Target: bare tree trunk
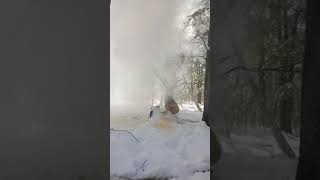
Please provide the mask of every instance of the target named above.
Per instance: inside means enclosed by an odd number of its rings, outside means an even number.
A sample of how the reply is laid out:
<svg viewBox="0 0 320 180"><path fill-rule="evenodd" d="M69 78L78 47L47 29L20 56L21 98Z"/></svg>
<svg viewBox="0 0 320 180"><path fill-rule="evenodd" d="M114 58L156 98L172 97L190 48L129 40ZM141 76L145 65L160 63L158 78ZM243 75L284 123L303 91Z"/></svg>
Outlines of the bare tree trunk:
<svg viewBox="0 0 320 180"><path fill-rule="evenodd" d="M282 133L282 131L281 129L275 121L273 119L272 124L272 129L273 135L280 148L289 158L294 159L296 158L296 155L292 149Z"/></svg>
<svg viewBox="0 0 320 180"><path fill-rule="evenodd" d="M198 110L198 111L202 112L202 109L196 101L195 100L195 104Z"/></svg>
<svg viewBox="0 0 320 180"><path fill-rule="evenodd" d="M293 103L293 99L290 95L290 97L286 97L288 98L284 100L281 100L280 107L280 128L287 133L293 134L292 133L292 122L293 116L292 118Z"/></svg>
<svg viewBox="0 0 320 180"><path fill-rule="evenodd" d="M200 104L202 103L202 92L199 90L197 94L197 103Z"/></svg>
<svg viewBox="0 0 320 180"><path fill-rule="evenodd" d="M280 103L280 128L284 131L288 133L292 134L292 128L293 100L293 94L289 91L291 90L286 90L284 92L284 96L281 98ZM288 19L288 15L287 0L281 0L280 3L280 9L282 16L282 31L283 37L278 41L281 42L281 40L286 41L289 39ZM293 78L292 73L285 72L281 72L280 75L280 85L283 86L291 82L292 82ZM291 58L289 56L288 52L286 52L284 58L283 56L280 60L280 64L282 68L283 66L286 70L290 71L290 67L292 66Z"/></svg>
<svg viewBox="0 0 320 180"><path fill-rule="evenodd" d="M307 0L306 24L306 32L305 49L303 71L303 78L302 101L302 112L301 131L300 154L297 172L296 180L315 179L320 179L320 146L319 142L320 136L320 123L319 118L320 96L319 97L320 88L317 82L319 82L320 74L319 68L320 64L319 57L320 59L320 35L319 37L320 27L319 20L318 18L320 14L320 0Z"/></svg>
<svg viewBox="0 0 320 180"><path fill-rule="evenodd" d="M208 57L206 59L206 66L205 77L204 94L204 104L203 115L202 120L205 121L208 126L210 126L209 111L209 107L210 107L209 103L210 95L210 75L211 67L209 66Z"/></svg>

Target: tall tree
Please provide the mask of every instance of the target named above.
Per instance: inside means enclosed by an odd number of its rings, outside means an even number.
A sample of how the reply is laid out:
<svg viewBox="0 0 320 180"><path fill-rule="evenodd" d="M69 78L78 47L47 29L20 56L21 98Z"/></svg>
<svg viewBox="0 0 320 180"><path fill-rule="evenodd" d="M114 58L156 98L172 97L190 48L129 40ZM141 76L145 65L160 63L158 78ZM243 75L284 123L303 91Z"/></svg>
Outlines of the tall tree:
<svg viewBox="0 0 320 180"><path fill-rule="evenodd" d="M317 84L319 80L320 76L319 66L320 68L320 26L318 18L320 14L319 10L320 6L320 1L316 0L307 0L307 7L306 20L307 24L306 29L305 54L305 58L303 68L303 73L302 110L300 153L298 168L297 173L296 180L315 179L320 179L320 146L319 142L320 138L320 120L319 116L320 98L319 94L320 88Z"/></svg>
<svg viewBox="0 0 320 180"><path fill-rule="evenodd" d="M213 100L212 91L213 91L212 86L212 79L213 71L212 73L214 62L213 53L212 49L213 43L213 35L214 31L213 30L214 22L212 17L213 17L212 1L210 1L210 22L208 39L209 45L207 53L208 54L206 60L206 68L205 77L204 104L203 121L205 121L210 128L210 148L212 153L211 156L210 160L210 164L213 165L220 159L222 149L217 136L216 135L213 129L213 109L212 105Z"/></svg>

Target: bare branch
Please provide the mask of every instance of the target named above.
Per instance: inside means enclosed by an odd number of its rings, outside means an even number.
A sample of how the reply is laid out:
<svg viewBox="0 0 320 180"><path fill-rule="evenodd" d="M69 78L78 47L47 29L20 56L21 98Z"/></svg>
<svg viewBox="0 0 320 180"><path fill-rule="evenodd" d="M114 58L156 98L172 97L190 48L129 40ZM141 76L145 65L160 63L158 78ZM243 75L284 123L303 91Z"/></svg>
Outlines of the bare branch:
<svg viewBox="0 0 320 180"><path fill-rule="evenodd" d="M205 39L204 39L200 37L200 38L202 41L207 52L208 50L209 52L209 50L205 41Z"/></svg>
<svg viewBox="0 0 320 180"><path fill-rule="evenodd" d="M238 67L234 67L224 73L226 75L231 73L237 70L240 70L254 72L287 72L302 73L302 71L300 70L289 70L282 68L284 67L268 68L259 68L255 67L253 68L249 68L245 66L236 66Z"/></svg>
<svg viewBox="0 0 320 180"><path fill-rule="evenodd" d="M182 85L190 85L194 84L199 85L200 83L196 83L197 82L194 83L184 82L179 84L175 87L178 87ZM204 86L204 83L201 83L202 86L203 84Z"/></svg>
<svg viewBox="0 0 320 180"><path fill-rule="evenodd" d="M112 129L114 128L110 129L110 131L116 131L121 132L125 132L129 134L139 143L140 141L130 132L126 130L124 130Z"/></svg>
<svg viewBox="0 0 320 180"><path fill-rule="evenodd" d="M232 57L230 56L226 56L218 58L217 62L218 60L218 64L222 64L223 63Z"/></svg>

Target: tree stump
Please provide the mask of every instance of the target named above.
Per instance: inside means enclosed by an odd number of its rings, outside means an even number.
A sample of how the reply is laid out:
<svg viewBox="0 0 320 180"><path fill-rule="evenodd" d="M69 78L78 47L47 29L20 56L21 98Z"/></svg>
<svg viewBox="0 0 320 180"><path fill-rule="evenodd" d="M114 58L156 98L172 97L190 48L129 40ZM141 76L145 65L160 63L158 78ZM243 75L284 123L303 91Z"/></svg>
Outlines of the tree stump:
<svg viewBox="0 0 320 180"><path fill-rule="evenodd" d="M175 114L179 112L179 107L178 105L172 96L168 96L166 99L165 103L165 107L167 111L169 111L173 114Z"/></svg>

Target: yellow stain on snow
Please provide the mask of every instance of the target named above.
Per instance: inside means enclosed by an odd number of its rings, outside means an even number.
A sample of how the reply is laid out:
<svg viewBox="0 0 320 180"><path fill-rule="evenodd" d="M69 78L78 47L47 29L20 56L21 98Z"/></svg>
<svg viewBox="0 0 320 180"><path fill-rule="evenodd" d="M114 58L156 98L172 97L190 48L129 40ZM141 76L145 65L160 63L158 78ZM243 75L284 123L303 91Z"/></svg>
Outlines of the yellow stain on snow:
<svg viewBox="0 0 320 180"><path fill-rule="evenodd" d="M171 133L174 132L174 123L175 123L173 115L170 115L166 113L162 114L161 113L160 120L158 122L154 123L154 127L159 129L163 131Z"/></svg>

